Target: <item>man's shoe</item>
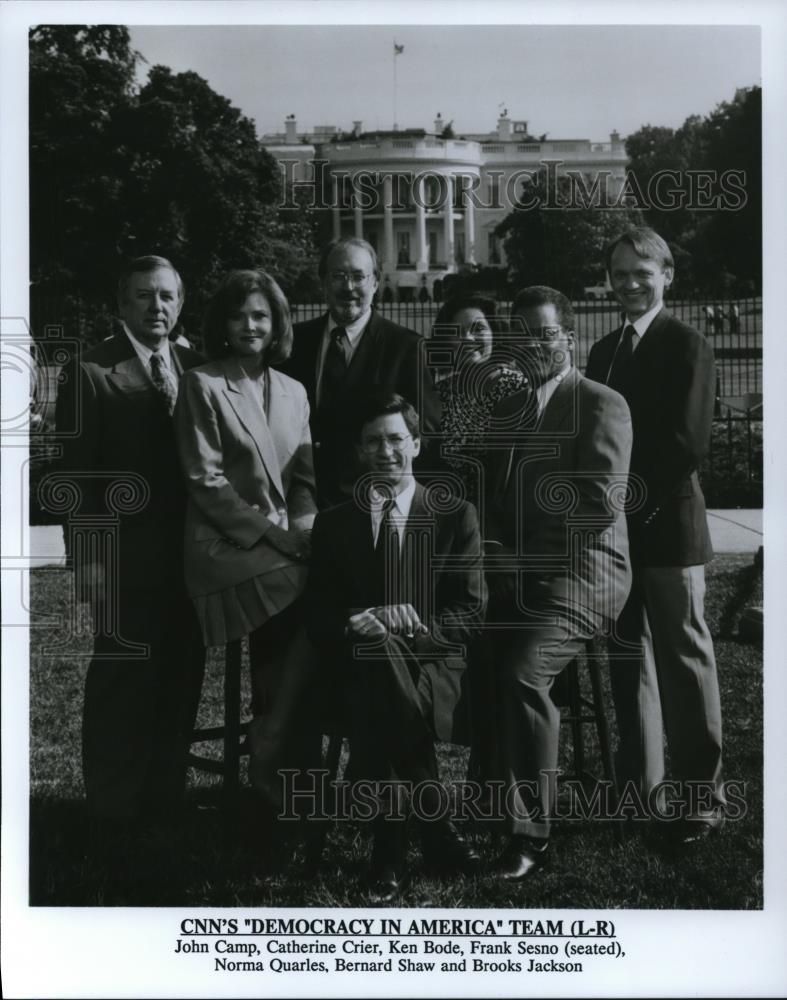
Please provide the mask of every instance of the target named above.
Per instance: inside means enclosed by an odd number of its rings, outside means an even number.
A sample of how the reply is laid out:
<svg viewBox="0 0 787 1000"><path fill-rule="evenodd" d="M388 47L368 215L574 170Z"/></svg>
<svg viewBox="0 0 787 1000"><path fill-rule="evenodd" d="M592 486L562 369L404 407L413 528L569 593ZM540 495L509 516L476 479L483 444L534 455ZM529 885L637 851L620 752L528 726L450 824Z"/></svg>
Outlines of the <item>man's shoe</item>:
<svg viewBox="0 0 787 1000"><path fill-rule="evenodd" d="M451 821L444 820L436 822L424 824L423 839L423 852L426 868L439 875L450 875L454 874L475 875L480 868L481 858L478 852L465 838Z"/></svg>
<svg viewBox="0 0 787 1000"><path fill-rule="evenodd" d="M690 850L701 845L713 837L718 836L724 825L724 816L714 820L706 819L687 819L677 826L671 840L672 846L678 849Z"/></svg>
<svg viewBox="0 0 787 1000"><path fill-rule="evenodd" d="M521 835L513 835L507 846L493 866L491 873L497 879L511 883L520 883L526 880L542 867L546 859L548 848L548 840L539 840Z"/></svg>
<svg viewBox="0 0 787 1000"><path fill-rule="evenodd" d="M406 887L408 879L406 867L396 868L389 865L375 866L370 870L367 880L365 892L371 905L383 905L392 903L399 899Z"/></svg>

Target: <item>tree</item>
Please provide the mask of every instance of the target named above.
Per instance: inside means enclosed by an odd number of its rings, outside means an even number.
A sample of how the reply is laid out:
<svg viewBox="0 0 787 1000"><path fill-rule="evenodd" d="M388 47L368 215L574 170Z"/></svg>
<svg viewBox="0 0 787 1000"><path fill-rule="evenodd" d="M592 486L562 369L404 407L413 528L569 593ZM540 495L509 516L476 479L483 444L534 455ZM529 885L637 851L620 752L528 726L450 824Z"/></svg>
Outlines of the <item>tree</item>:
<svg viewBox="0 0 787 1000"><path fill-rule="evenodd" d="M197 327L206 296L226 269L270 265L271 261L265 247L270 220L267 208L278 201L280 192L278 164L258 143L253 123L194 72L174 74L167 67L154 66L134 105L124 111L119 130L127 160L124 192L128 203L136 208L127 217L120 242L126 257L153 251L175 260L189 291L184 319L189 330Z"/></svg>
<svg viewBox="0 0 787 1000"><path fill-rule="evenodd" d="M721 103L705 121L705 164L720 178L727 172L735 170L743 179L744 202L728 210L717 212L706 218L695 246L696 256L710 264L708 277L720 284L719 291L724 291L724 271L732 274L736 285L752 284L759 289L762 283L762 180L761 87L738 90L733 101Z"/></svg>
<svg viewBox="0 0 787 1000"><path fill-rule="evenodd" d="M108 273L117 255L117 239L124 210L122 199L123 158L114 141L114 119L133 99L133 81L137 55L130 48L128 30L121 26L39 26L30 31L30 270L33 287L41 294L80 293L92 297L107 287Z"/></svg>
<svg viewBox="0 0 787 1000"><path fill-rule="evenodd" d="M647 125L628 137L626 144L630 171L641 190L650 192L649 204L644 209L645 221L667 239L677 259L676 280L688 287L700 286L715 293L728 292L733 285L753 284L760 288L762 267L761 232L762 191L761 186L761 88L738 89L732 102L722 102L708 117L690 116L678 130ZM661 204L653 195L652 178L665 169L675 172L675 186L682 190L685 202L678 207Z"/></svg>
<svg viewBox="0 0 787 1000"><path fill-rule="evenodd" d="M226 270L243 267L268 269L290 291L313 264L315 221L309 212L286 208L280 167L259 142L253 123L195 72L175 73L165 66L154 66L141 89L133 84L139 56L130 49L127 29L120 27L61 27L36 29L31 34L31 224L33 300L39 307L55 294L81 310L99 337L109 331L115 277L126 259L152 252L173 259L188 289L182 318L189 333L198 332L206 299ZM45 315L40 307L33 314L41 321L60 321L65 317Z"/></svg>
<svg viewBox="0 0 787 1000"><path fill-rule="evenodd" d="M554 176L542 167L534 181L526 180L519 197L520 206L534 206L516 208L495 228L495 235L501 237L509 264L509 278L514 285L546 284L557 288L571 295L580 296L584 285L595 283L603 266L603 251L606 244L622 230L641 221L640 213L636 209L598 206L577 207L576 192L569 177L561 175Z"/></svg>

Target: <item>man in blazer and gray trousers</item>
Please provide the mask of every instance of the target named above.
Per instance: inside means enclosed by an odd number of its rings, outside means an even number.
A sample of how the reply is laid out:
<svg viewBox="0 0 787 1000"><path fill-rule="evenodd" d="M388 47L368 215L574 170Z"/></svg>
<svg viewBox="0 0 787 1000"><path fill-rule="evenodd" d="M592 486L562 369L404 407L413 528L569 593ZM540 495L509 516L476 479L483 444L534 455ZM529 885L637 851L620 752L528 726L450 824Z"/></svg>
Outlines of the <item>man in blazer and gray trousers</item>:
<svg viewBox="0 0 787 1000"><path fill-rule="evenodd" d="M676 844L688 846L704 839L722 826L724 806L720 699L713 645L704 617L705 565L712 557L704 500L697 471L709 446L715 396L715 369L712 349L702 335L674 317L663 307L663 294L674 278L673 258L665 241L652 230L639 226L624 233L608 246L606 262L612 286L625 314L624 325L595 344L588 357L587 377L616 388L628 400L633 421L632 492L628 520L634 578L631 595L610 645L611 676L619 730L618 777L633 781L645 797L664 779L664 745L662 722L667 736L673 778L682 783L683 824L674 826ZM657 796L656 810L664 807Z"/></svg>
<svg viewBox="0 0 787 1000"><path fill-rule="evenodd" d="M572 365L573 311L565 295L544 285L521 290L512 307L512 327L520 323L528 386L503 400L494 411L488 446L485 531L491 596L487 627L492 641L502 726L502 776L506 787L505 817L512 837L492 871L503 882L525 882L546 860L557 772L560 713L550 696L553 682L593 637L607 630L622 608L631 586L624 504L631 445L631 425L627 404L619 394L583 378Z"/></svg>
<svg viewBox="0 0 787 1000"><path fill-rule="evenodd" d="M318 269L328 307L327 315L295 325L292 355L284 370L306 387L311 413L311 428L319 504L322 509L348 499L360 468L349 428L353 405L361 394L377 389L398 392L419 411L423 435L434 435L440 430L440 403L421 353L421 336L384 318L372 307L380 276L376 253L370 244L359 238L341 238L328 243L322 254ZM420 462L424 470L435 457L436 448L430 448L428 459Z"/></svg>
<svg viewBox="0 0 787 1000"><path fill-rule="evenodd" d="M56 407L57 429L67 437L61 472L72 479L81 498L72 523L84 529L71 538L77 547L72 553L77 585L93 605L95 642L86 682L83 727L83 768L88 809L93 817L124 832L137 820L160 820L177 811L184 788L187 752L199 700L205 656L197 621L183 581L183 531L186 497L171 418L182 372L203 362L201 354L168 341L183 304L183 283L170 261L150 255L131 262L119 281L118 303L125 330L83 353L64 369ZM111 543L102 545L97 536L111 531Z"/></svg>

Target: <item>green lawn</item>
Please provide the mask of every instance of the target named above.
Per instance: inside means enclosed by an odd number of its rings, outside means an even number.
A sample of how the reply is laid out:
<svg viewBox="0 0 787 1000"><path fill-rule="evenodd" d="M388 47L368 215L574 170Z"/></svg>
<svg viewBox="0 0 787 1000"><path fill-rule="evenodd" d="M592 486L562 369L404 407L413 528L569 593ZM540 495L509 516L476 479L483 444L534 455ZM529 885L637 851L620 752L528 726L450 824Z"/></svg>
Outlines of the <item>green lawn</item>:
<svg viewBox="0 0 787 1000"><path fill-rule="evenodd" d="M267 837L244 800L232 815L224 813L215 777L191 772L189 796L195 811L179 831L148 835L128 847L125 857L104 860L89 851L82 802L79 741L82 692L90 638L64 627L31 629L31 903L35 905L363 906L356 884L368 855L368 841L354 824L334 823L328 838L321 877L305 877L301 854L273 873L255 848ZM426 907L758 908L762 906L762 649L737 638L737 619L745 604L761 600L761 576L747 556L720 557L709 567L708 618L716 643L724 714L726 779L745 782L746 815L688 857L678 858L659 850L649 837L638 834L618 848L608 823L574 822L555 827L550 865L524 888L504 889L481 877L444 883L423 876L419 852L412 848L412 886L403 905ZM70 577L68 571L47 569L31 573L31 614L68 617ZM200 715L201 723L220 722L222 663L215 657L210 662ZM466 749L442 746L440 756L445 781L463 777ZM488 831L474 826L470 831L486 861L494 857L495 845ZM61 643L52 655L42 656L45 646ZM563 752L570 744L570 732L563 727ZM588 730L592 761L596 764L595 747Z"/></svg>

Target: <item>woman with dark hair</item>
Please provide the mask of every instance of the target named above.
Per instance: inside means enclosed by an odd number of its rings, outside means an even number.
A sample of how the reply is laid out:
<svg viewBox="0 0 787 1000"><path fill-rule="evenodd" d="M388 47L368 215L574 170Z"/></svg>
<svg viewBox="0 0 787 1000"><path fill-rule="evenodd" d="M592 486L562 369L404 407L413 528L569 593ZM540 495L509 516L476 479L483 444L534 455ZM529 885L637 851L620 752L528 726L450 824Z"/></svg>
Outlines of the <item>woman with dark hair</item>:
<svg viewBox="0 0 787 1000"><path fill-rule="evenodd" d="M203 339L210 363L191 370L182 380L175 415L179 450L190 499L186 518L185 571L187 588L196 609L206 646L221 645L248 635L252 682L253 721L249 730L251 782L261 792L277 799L275 771L282 761L296 706L308 682L313 662L312 650L301 628L299 599L306 581L311 529L316 510L308 404L304 386L270 366L288 359L292 344L292 327L288 303L276 282L263 271L242 270L229 273L208 304Z"/></svg>
<svg viewBox="0 0 787 1000"><path fill-rule="evenodd" d="M445 360L445 365L432 376L442 403L441 455L445 470L459 477L465 497L479 509L479 516L483 517L483 501L485 440L490 428L493 410L500 400L522 388L527 380L493 336L503 327L496 313L496 301L484 296L469 293L454 295L443 304L433 324L432 341L446 350L433 352ZM482 785L484 792L483 802L487 806L491 787L486 782L500 778L497 743L499 720L494 669L483 635L469 655L463 700L464 720L471 749L467 776Z"/></svg>
<svg viewBox="0 0 787 1000"><path fill-rule="evenodd" d="M445 365L434 374L434 381L442 403L442 419L441 426L442 456L449 469L460 476L468 500L478 505L482 478L481 460L484 438L490 424L492 412L499 401L522 387L525 381L524 376L494 342L494 334L502 326L496 314L496 303L491 298L474 294L458 294L447 300L439 311L432 328L432 340L445 346Z"/></svg>

